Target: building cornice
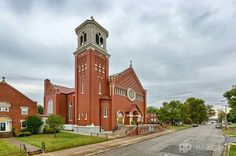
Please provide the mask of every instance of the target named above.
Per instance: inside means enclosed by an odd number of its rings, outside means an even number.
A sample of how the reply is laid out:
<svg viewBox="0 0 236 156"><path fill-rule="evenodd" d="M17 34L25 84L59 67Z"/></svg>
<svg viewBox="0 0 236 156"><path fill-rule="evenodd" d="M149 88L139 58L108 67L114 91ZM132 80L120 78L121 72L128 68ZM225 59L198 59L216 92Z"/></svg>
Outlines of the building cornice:
<svg viewBox="0 0 236 156"><path fill-rule="evenodd" d="M83 51L91 49L96 50L101 53L108 57L110 57L110 53L109 55L106 50L100 47L93 43L88 43L84 45L76 50L73 54L76 55L83 52Z"/></svg>
<svg viewBox="0 0 236 156"><path fill-rule="evenodd" d="M94 24L95 25L105 32L107 36L107 38L109 34L107 30L94 20L87 20L85 21L79 26L75 29L76 34L80 29L84 27L84 25L89 24Z"/></svg>

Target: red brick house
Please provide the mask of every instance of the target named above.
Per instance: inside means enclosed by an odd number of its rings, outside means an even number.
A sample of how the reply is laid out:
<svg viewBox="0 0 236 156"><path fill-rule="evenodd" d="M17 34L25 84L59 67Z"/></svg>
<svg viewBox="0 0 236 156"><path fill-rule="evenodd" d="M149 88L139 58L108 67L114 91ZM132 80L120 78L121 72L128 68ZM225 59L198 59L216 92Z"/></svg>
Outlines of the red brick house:
<svg viewBox="0 0 236 156"><path fill-rule="evenodd" d="M37 103L26 96L19 91L14 88L10 85L3 79L3 80L0 84L0 133L5 132L11 132L14 127L16 131L20 131L21 129L25 128L25 126L23 122L29 116L37 114Z"/></svg>
<svg viewBox="0 0 236 156"><path fill-rule="evenodd" d="M87 20L75 29L77 35L78 45L77 49L74 53L75 61L75 88L69 88L56 85L50 82L47 78L44 83L44 111L45 115L52 114L57 114L65 117L67 124L70 124L82 126L93 125L105 130L115 130L118 125L130 125L139 122L145 123L146 117L146 92L139 80L132 66L119 73L109 76L109 58L110 56L107 51L107 44L106 40L108 37L108 31L95 21L96 20Z"/></svg>
<svg viewBox="0 0 236 156"><path fill-rule="evenodd" d="M146 123L151 124L155 124L159 122L158 118L156 113L146 113Z"/></svg>

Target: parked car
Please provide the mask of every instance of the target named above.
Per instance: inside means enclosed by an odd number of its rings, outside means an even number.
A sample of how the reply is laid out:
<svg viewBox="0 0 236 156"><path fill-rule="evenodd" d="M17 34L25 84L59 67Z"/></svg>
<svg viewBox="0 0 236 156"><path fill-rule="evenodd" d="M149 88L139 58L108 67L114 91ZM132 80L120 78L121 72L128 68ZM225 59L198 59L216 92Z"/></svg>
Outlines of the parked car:
<svg viewBox="0 0 236 156"><path fill-rule="evenodd" d="M193 124L192 127L198 127L198 124Z"/></svg>
<svg viewBox="0 0 236 156"><path fill-rule="evenodd" d="M220 129L222 128L222 125L220 124L218 124L214 127Z"/></svg>

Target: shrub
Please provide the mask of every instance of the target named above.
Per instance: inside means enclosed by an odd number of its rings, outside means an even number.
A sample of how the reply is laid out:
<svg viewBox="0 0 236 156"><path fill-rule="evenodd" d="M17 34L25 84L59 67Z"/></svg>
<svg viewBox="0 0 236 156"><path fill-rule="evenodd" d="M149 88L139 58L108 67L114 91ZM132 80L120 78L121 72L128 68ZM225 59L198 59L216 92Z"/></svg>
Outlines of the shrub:
<svg viewBox="0 0 236 156"><path fill-rule="evenodd" d="M46 124L43 129L43 133L46 134L53 134L54 132L49 126L49 125ZM57 133L60 131L58 130L55 132Z"/></svg>
<svg viewBox="0 0 236 156"><path fill-rule="evenodd" d="M33 133L29 132L25 131L27 132L22 132L16 133L16 136L19 137L23 137L33 135L31 134Z"/></svg>
<svg viewBox="0 0 236 156"><path fill-rule="evenodd" d="M190 118L186 118L184 122L186 124L192 124L192 120Z"/></svg>
<svg viewBox="0 0 236 156"><path fill-rule="evenodd" d="M55 135L56 138L56 132L60 130L60 128L61 130L65 122L65 120L62 116L56 115L50 115L46 121L46 122L49 126L51 130L52 129Z"/></svg>
<svg viewBox="0 0 236 156"><path fill-rule="evenodd" d="M34 134L38 134L39 130L40 127L43 123L39 117L40 116L35 115L34 116L30 116L26 119L25 123L26 121L26 128L27 126L26 131L32 132L30 133Z"/></svg>

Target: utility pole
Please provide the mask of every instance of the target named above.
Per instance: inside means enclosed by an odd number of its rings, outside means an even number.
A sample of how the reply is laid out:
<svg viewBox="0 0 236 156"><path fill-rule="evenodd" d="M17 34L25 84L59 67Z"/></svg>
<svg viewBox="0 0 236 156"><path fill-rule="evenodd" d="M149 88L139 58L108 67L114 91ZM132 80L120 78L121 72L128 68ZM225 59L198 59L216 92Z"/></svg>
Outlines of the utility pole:
<svg viewBox="0 0 236 156"><path fill-rule="evenodd" d="M225 127L225 131L227 128L227 104L223 105L225 106L225 115L224 119ZM224 100L220 101L223 102L227 102Z"/></svg>

